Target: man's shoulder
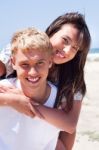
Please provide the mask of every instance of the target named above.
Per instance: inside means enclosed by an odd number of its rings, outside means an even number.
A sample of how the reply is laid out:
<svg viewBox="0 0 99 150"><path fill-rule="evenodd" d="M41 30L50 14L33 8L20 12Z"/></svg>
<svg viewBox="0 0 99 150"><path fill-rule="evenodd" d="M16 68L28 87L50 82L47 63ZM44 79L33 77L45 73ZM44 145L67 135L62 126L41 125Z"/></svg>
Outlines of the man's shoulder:
<svg viewBox="0 0 99 150"><path fill-rule="evenodd" d="M10 86L14 84L16 80L16 78L8 78L10 79L6 79L0 80L0 84L7 86Z"/></svg>
<svg viewBox="0 0 99 150"><path fill-rule="evenodd" d="M53 82L48 81L49 86L50 84L51 89L56 91L57 93L57 86L52 83Z"/></svg>
<svg viewBox="0 0 99 150"><path fill-rule="evenodd" d="M54 106L57 93L57 87L50 82L48 82L49 86L51 87L51 91L48 99L44 105L50 107L52 107L53 109Z"/></svg>

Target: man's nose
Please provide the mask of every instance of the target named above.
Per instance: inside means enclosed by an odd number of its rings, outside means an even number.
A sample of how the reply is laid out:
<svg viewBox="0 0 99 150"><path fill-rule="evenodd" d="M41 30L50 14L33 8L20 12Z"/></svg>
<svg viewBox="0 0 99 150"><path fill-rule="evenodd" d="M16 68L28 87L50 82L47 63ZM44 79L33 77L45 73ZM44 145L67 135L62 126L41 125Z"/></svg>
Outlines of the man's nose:
<svg viewBox="0 0 99 150"><path fill-rule="evenodd" d="M30 75L36 75L38 72L36 68L37 67L34 67L30 68L30 69L28 73Z"/></svg>

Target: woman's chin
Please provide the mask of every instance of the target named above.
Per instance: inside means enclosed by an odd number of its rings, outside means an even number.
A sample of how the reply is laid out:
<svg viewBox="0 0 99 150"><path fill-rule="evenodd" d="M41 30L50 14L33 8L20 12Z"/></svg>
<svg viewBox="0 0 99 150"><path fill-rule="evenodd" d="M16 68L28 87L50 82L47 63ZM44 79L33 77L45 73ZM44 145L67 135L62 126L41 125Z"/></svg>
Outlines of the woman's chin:
<svg viewBox="0 0 99 150"><path fill-rule="evenodd" d="M52 60L55 62L53 63L57 64L61 64L65 63L69 61L68 59L63 59L57 58L59 59L56 58Z"/></svg>

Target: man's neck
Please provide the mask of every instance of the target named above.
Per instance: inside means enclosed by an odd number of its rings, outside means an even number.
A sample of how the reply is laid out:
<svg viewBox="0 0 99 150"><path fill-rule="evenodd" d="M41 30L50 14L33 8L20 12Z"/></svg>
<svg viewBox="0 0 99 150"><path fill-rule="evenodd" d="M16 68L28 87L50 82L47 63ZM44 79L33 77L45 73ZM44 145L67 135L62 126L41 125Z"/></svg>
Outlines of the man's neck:
<svg viewBox="0 0 99 150"><path fill-rule="evenodd" d="M34 89L30 88L30 89L22 86L22 90L25 95L30 98L34 101L39 103L44 104L50 95L51 89L50 85L46 82L46 83L42 85L43 86L36 88L32 88Z"/></svg>

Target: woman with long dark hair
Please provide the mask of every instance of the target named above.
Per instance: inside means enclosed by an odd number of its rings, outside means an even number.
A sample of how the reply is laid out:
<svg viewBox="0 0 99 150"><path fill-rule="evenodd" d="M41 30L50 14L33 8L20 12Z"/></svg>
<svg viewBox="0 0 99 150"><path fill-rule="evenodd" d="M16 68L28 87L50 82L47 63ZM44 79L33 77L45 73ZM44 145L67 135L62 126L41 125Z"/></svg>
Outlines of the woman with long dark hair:
<svg viewBox="0 0 99 150"><path fill-rule="evenodd" d="M39 105L32 104L36 111L35 114L38 115L37 111L38 112L44 116L43 119L44 119L53 125L57 127L62 129L62 131L59 138L60 138L64 145L66 150L71 150L74 142L77 124L81 108L83 98L86 92L86 87L84 77L84 68L86 60L86 59L90 46L91 39L89 31L83 15L77 12L71 12L62 15L55 19L46 30L46 32L50 39L51 43L53 47L54 58L53 60L54 64L49 73L49 75L48 80L54 83L58 87L58 91L56 101L53 109L45 107L45 106L39 104ZM15 92L15 93L18 93L18 89L17 92L14 91L16 90L14 89L8 88L1 86L2 91L7 92L11 91L11 90ZM14 95L13 100L14 102L17 98L19 102L19 95L21 94L16 94L16 97ZM61 141L56 149L63 149L58 147L62 146L61 145ZM4 98L4 102L6 101L7 104L7 98ZM22 112L25 113L25 110ZM11 92L10 92L10 96L11 96Z"/></svg>

